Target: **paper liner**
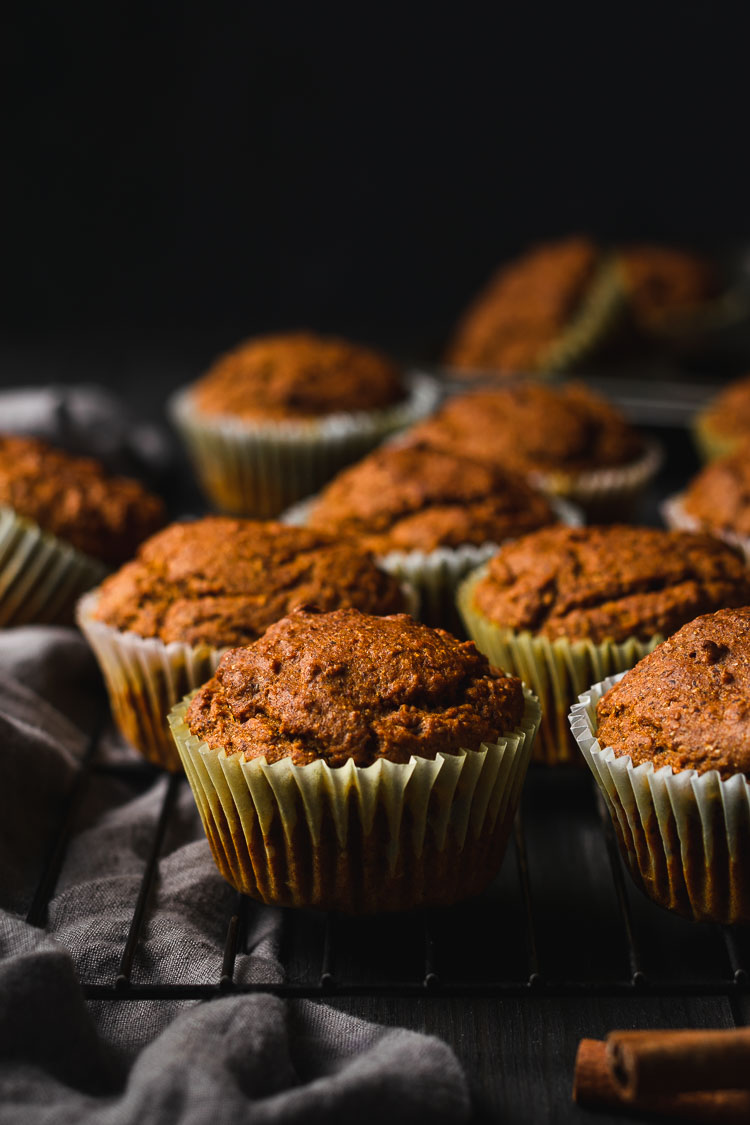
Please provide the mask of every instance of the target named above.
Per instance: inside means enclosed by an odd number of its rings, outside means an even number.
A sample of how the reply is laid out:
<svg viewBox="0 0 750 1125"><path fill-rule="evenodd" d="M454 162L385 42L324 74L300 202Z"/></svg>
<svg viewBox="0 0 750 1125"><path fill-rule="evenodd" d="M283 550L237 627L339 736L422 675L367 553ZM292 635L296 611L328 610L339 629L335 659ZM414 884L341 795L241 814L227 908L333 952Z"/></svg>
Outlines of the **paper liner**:
<svg viewBox="0 0 750 1125"><path fill-rule="evenodd" d="M316 491L346 465L360 459L389 435L415 423L435 409L440 396L438 381L418 372L406 376L408 395L403 402L381 410L345 413L303 421L253 421L223 416L205 416L195 410L189 387L170 399L169 410L185 442L204 492L219 510L235 515L274 516L296 501Z"/></svg>
<svg viewBox="0 0 750 1125"><path fill-rule="evenodd" d="M624 315L626 307L626 297L618 271L610 259L599 269L580 306L570 324L534 365L534 369L538 374L567 372L592 354L613 332Z"/></svg>
<svg viewBox="0 0 750 1125"><path fill-rule="evenodd" d="M377 558L378 564L413 587L419 595L419 619L434 627L442 627L453 631L460 630L462 623L456 611L456 589L465 576L490 559L499 549L500 543L486 543L478 546L467 544L456 548L442 547L429 552L416 551L394 551ZM583 515L576 506L558 497L552 497L550 501L561 522L573 527L583 526ZM282 522L304 527L318 498L311 497L287 509L281 516Z"/></svg>
<svg viewBox="0 0 750 1125"><path fill-rule="evenodd" d="M75 603L82 593L99 583L107 572L104 565L42 529L35 523L18 515L8 507L0 506L0 628L32 623L67 624L72 622Z"/></svg>
<svg viewBox="0 0 750 1125"><path fill-rule="evenodd" d="M170 713L170 722L219 872L238 890L268 903L367 913L449 903L480 893L499 870L540 719L539 702L525 689L525 710L520 726L494 743L453 755L439 753L434 761L413 756L406 765L382 759L367 767L356 767L351 760L335 770L322 761L296 767L287 758L269 765L264 758L251 760L213 749L192 734L183 720L191 698L184 700Z"/></svg>
<svg viewBox="0 0 750 1125"><path fill-rule="evenodd" d="M655 635L646 641L633 637L619 643L608 641L597 644L589 640L572 641L565 638L552 639L526 631L517 631L497 625L480 613L473 604L474 589L487 571L486 565L468 577L458 589L457 604L468 634L492 664L523 679L539 698L542 709L542 721L534 750L534 759L548 765L581 763L575 740L570 731L568 717L570 708L591 683L609 674L629 669L663 640L663 636Z"/></svg>
<svg viewBox="0 0 750 1125"><path fill-rule="evenodd" d="M712 411L709 409L696 415L693 420L691 427L691 431L695 445L703 462L707 463L733 453L748 441L749 434L723 434L715 429L712 425Z"/></svg>
<svg viewBox="0 0 750 1125"><path fill-rule="evenodd" d="M744 537L728 530L706 524L686 511L683 504L683 494L679 494L665 500L661 506L661 513L667 527L672 530L680 530L708 534L725 542L740 552L748 563L750 563L750 537Z"/></svg>
<svg viewBox="0 0 750 1125"><path fill-rule="evenodd" d="M536 471L529 474L530 482L544 492L573 502L583 510L589 522L614 522L631 518L637 501L649 483L659 470L663 461L663 450L656 442L647 442L642 456L627 465L595 469L578 473Z"/></svg>
<svg viewBox="0 0 750 1125"><path fill-rule="evenodd" d="M601 698L622 676L610 677L590 687L570 710L570 724L577 743L596 780L611 815L621 852L635 883L658 904L696 921L750 924L750 785L742 773L723 781L716 769L702 774L690 769L673 773L670 765L655 769L651 761L634 767L630 756L617 756L611 747L602 748L597 739L596 705Z"/></svg>

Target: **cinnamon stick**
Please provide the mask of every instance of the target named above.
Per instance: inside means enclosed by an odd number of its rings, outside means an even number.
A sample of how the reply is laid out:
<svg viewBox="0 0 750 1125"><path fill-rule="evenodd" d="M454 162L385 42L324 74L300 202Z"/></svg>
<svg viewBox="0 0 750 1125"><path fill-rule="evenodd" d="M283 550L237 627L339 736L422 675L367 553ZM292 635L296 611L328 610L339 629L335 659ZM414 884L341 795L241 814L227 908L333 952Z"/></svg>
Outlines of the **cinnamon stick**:
<svg viewBox="0 0 750 1125"><path fill-rule="evenodd" d="M743 1028L723 1031L689 1030L613 1031L607 1037L608 1060L612 1075L623 1097L630 1100L683 1093L690 1091L750 1089L750 1029Z"/></svg>
<svg viewBox="0 0 750 1125"><path fill-rule="evenodd" d="M635 1111L652 1116L688 1122L698 1125L747 1125L750 1120L750 1090L717 1090L683 1093L632 1100L624 1099L612 1075L607 1058L607 1044L602 1041L585 1039L580 1042L577 1055L573 1091L573 1098L581 1107L594 1110L622 1112L631 1114Z"/></svg>

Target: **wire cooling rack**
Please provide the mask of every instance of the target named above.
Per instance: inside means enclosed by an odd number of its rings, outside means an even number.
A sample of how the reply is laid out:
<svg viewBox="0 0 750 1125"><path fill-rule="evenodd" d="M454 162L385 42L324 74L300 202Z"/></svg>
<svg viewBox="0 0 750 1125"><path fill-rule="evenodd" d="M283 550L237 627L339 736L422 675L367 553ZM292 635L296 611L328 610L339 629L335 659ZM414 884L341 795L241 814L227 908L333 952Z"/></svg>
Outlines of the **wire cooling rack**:
<svg viewBox="0 0 750 1125"><path fill-rule="evenodd" d="M231 992L267 992L287 997L396 996L649 995L739 996L750 991L750 938L743 929L691 924L651 904L633 888L621 862L611 822L586 770L531 769L509 850L497 884L481 898L452 907L361 920L313 911L283 911L281 950L284 978L241 982L234 977L237 954L244 952L249 900L239 894L226 921L224 947L210 980L187 984L132 979L132 969L146 921L156 909L153 893L160 855L184 776L171 775L166 784L117 971L110 983L82 983L88 998L122 1000L206 999ZM146 763L115 765L98 762L94 737L70 788L26 919L42 927L74 827L76 812L93 776L111 775L143 785L158 776Z"/></svg>

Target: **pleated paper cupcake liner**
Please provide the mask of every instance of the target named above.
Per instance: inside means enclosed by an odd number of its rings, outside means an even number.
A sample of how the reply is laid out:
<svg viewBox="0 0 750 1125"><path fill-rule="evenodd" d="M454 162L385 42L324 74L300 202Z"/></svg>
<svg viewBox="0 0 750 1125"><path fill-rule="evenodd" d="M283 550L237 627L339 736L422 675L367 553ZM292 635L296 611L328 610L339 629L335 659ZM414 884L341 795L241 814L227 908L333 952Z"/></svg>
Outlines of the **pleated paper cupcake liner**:
<svg viewBox="0 0 750 1125"><path fill-rule="evenodd" d="M715 769L701 774L691 769L673 773L670 765L655 769L651 761L634 767L630 756L617 756L611 747L602 747L597 739L596 703L622 676L614 676L591 686L571 709L570 725L581 751L596 780L611 815L621 852L635 883L657 904L695 921L750 924L750 785L742 773L723 781Z"/></svg>
<svg viewBox="0 0 750 1125"><path fill-rule="evenodd" d="M591 683L613 673L628 670L665 638L656 634L646 641L633 637L619 643L609 641L597 644L589 640L572 641L565 638L552 639L526 631L517 631L499 626L486 618L473 605L474 589L488 569L483 567L465 579L458 591L457 604L468 634L493 665L521 678L538 696L542 709L542 721L534 752L534 760L547 765L580 765L581 761L576 742L570 731L568 719L570 708Z"/></svg>
<svg viewBox="0 0 750 1125"><path fill-rule="evenodd" d="M170 771L180 771L182 767L168 723L168 712L189 692L199 688L213 673L226 648L213 648L207 645L193 646L178 642L166 644L157 638L143 638L131 632L122 632L93 617L99 594L98 590L93 590L79 601L76 615L78 624L95 653L105 681L113 714L118 728L128 741L152 763Z"/></svg>
<svg viewBox="0 0 750 1125"><path fill-rule="evenodd" d="M286 758L269 765L264 758L250 760L213 749L192 734L184 721L190 698L173 709L169 720L218 870L236 889L268 903L364 913L398 910L427 905L446 904L481 893L499 870L518 801L540 715L538 701L525 690L525 710L520 726L496 742L454 754L438 754L435 760L413 757L404 765L382 759L364 768L350 761L335 770L322 761L296 767Z"/></svg>
<svg viewBox="0 0 750 1125"><path fill-rule="evenodd" d="M724 529L709 526L687 512L684 507L682 493L665 500L661 506L661 513L667 527L672 530L680 530L698 533L708 534L725 542L740 552L748 563L750 563L750 537L745 537Z"/></svg>
<svg viewBox="0 0 750 1125"><path fill-rule="evenodd" d="M691 431L694 443L703 462L708 463L735 452L748 441L748 436L723 434L715 430L711 423L711 412L704 412L696 415L691 426Z"/></svg>
<svg viewBox="0 0 750 1125"><path fill-rule="evenodd" d="M2 506L0 510L0 627L18 626L31 623L68 624L72 622L76 601L83 593L99 583L106 573L106 566L45 531L35 523L16 514L12 509Z"/></svg>
<svg viewBox="0 0 750 1125"><path fill-rule="evenodd" d="M541 490L550 495L567 499L581 508L589 523L608 523L632 518L638 500L647 486L659 471L663 461L663 450L656 442L648 442L641 457L627 465L595 469L575 474L562 472L534 472L529 474L529 481Z"/></svg>
<svg viewBox="0 0 750 1125"><path fill-rule="evenodd" d="M402 403L380 410L336 414L314 420L273 422L201 415L194 407L190 389L179 392L170 402L170 413L182 435L204 492L217 509L230 514L272 517L296 501L318 490L344 466L360 459L390 435L417 422L435 409L441 393L436 379L417 373L407 376L408 397Z"/></svg>

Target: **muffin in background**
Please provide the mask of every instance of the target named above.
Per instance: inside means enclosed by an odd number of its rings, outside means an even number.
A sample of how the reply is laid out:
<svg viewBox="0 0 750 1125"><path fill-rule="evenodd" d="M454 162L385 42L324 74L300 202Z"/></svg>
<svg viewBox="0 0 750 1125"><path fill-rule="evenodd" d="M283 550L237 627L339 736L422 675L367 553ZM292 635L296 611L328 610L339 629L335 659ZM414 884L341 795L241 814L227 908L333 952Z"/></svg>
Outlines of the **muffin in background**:
<svg viewBox="0 0 750 1125"><path fill-rule="evenodd" d="M577 763L581 760L567 724L570 707L590 684L632 666L665 638L698 614L723 607L750 604L750 573L732 549L709 536L616 525L601 527L543 529L502 547L486 567L469 576L459 588L458 605L468 632L490 661L521 677L539 697L544 715L535 751L537 759L548 764Z"/></svg>
<svg viewBox="0 0 750 1125"><path fill-rule="evenodd" d="M435 415L410 429L404 440L459 453L524 474L532 485L550 494L566 498L582 508L590 520L604 522L630 517L640 495L661 464L660 451L651 443L647 443L616 408L582 384L574 382L556 385L524 380L501 388L476 391L450 398Z"/></svg>
<svg viewBox="0 0 750 1125"><path fill-rule="evenodd" d="M717 459L704 467L688 485L684 492L668 499L662 508L665 521L670 527L708 533L727 542L743 553L746 560L750 561L750 441L733 453Z"/></svg>
<svg viewBox="0 0 750 1125"><path fill-rule="evenodd" d="M275 523L210 516L193 522L172 524L143 544L137 556L80 601L77 621L96 654L106 682L115 719L122 733L149 761L169 769L181 768L166 718L171 707L211 675L227 647L252 643L273 623L299 605L313 603L327 610L349 605L373 613L390 614L408 608L404 591L396 578L377 567L367 552L315 531Z"/></svg>
<svg viewBox="0 0 750 1125"><path fill-rule="evenodd" d="M644 332L658 332L693 317L703 309L719 292L718 276L714 264L704 256L683 249L656 245L642 244L618 248L616 262L622 277L628 302L637 327Z"/></svg>
<svg viewBox="0 0 750 1125"><path fill-rule="evenodd" d="M236 889L269 903L366 913L451 903L481 892L499 870L539 720L538 704L518 680L492 668L474 646L402 615L375 617L347 609L324 614L303 607L275 624L253 645L226 653L210 681L171 712L172 727L219 871Z"/></svg>
<svg viewBox="0 0 750 1125"><path fill-rule="evenodd" d="M379 557L386 568L415 585L419 591L424 619L435 626L453 624L455 587L462 576L493 554L499 544L535 528L556 522L559 515L548 499L519 476L492 464L423 445L395 444L379 449L357 464L343 471L298 515L308 526L354 541Z"/></svg>
<svg viewBox="0 0 750 1125"><path fill-rule="evenodd" d="M565 370L592 354L616 324L622 301L621 285L605 254L588 238L575 237L536 246L510 263L504 264L460 319L444 360L458 375L476 373L501 375L544 373Z"/></svg>
<svg viewBox="0 0 750 1125"><path fill-rule="evenodd" d="M571 727L607 803L624 859L636 884L659 905L694 920L726 924L750 922L750 606L703 615L682 628L625 674L594 685L571 710Z"/></svg>
<svg viewBox="0 0 750 1125"><path fill-rule="evenodd" d="M184 439L201 484L209 500L222 511L235 515L274 516L299 499L316 491L343 466L361 457L388 436L427 414L437 404L437 384L425 375L408 375L392 361L374 350L340 339L300 332L253 338L219 357L202 378L172 398L171 413Z"/></svg>
<svg viewBox="0 0 750 1125"><path fill-rule="evenodd" d="M133 479L109 475L98 461L65 453L36 438L0 435L0 626L34 623L70 623L77 597L101 580L107 569L132 555L141 541L164 523L166 513L162 501Z"/></svg>
<svg viewBox="0 0 750 1125"><path fill-rule="evenodd" d="M731 382L694 418L693 431L696 444L703 460L708 462L737 451L750 441L750 374Z"/></svg>

